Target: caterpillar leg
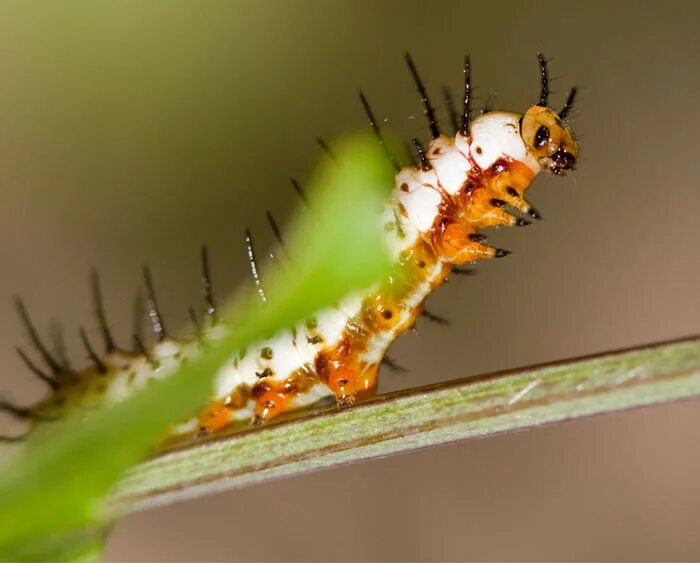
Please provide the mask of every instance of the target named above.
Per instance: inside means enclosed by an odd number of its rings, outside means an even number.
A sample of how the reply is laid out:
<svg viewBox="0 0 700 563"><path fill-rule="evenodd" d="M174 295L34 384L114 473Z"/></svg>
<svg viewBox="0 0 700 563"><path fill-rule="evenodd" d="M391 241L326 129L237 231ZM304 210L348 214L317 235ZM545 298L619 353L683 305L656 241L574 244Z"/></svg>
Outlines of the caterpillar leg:
<svg viewBox="0 0 700 563"><path fill-rule="evenodd" d="M373 396L376 391L378 366L374 364L361 368L354 366L346 366L333 371L328 378L327 384L335 396L337 404L339 408L345 408L353 405L357 399Z"/></svg>
<svg viewBox="0 0 700 563"><path fill-rule="evenodd" d="M508 254L510 252L483 244L485 237L476 233L474 228L470 225L455 221L446 223L443 228L433 234L432 244L438 254L445 257L445 261L455 264L466 264L482 259L497 258Z"/></svg>
<svg viewBox="0 0 700 563"><path fill-rule="evenodd" d="M212 401L201 410L197 418L199 434L208 434L222 429L236 419L236 412L246 408L251 394L249 387L245 385L240 385L226 397Z"/></svg>
<svg viewBox="0 0 700 563"><path fill-rule="evenodd" d="M329 394L325 386L320 383L317 376L309 366L305 366L295 372L285 380L277 380L270 377L263 377L252 387L251 398L255 403L251 424L260 425L288 411L311 405Z"/></svg>
<svg viewBox="0 0 700 563"><path fill-rule="evenodd" d="M254 425L259 425L290 410L291 404L296 392L289 389L279 388L276 386L264 386L256 393L254 388L255 409L251 422Z"/></svg>

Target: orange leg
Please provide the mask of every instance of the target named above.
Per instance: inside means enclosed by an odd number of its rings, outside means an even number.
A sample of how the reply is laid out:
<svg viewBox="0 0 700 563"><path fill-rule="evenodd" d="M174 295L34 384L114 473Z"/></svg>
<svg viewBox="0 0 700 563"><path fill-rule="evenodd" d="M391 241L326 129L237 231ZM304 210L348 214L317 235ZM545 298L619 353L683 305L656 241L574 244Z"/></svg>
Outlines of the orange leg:
<svg viewBox="0 0 700 563"><path fill-rule="evenodd" d="M199 430L199 434L208 434L220 430L228 425L231 421L231 416L233 412L246 406L250 393L250 389L245 385L241 385L227 396L223 398L211 402L201 410L198 416Z"/></svg>
<svg viewBox="0 0 700 563"><path fill-rule="evenodd" d="M336 398L337 403L340 408L349 407L359 398L369 397L375 394L377 382L377 365L370 365L360 369L357 365L345 366L332 370L327 380L327 384L334 394Z"/></svg>
<svg viewBox="0 0 700 563"><path fill-rule="evenodd" d="M199 434L208 434L224 428L228 424L230 420L231 411L220 400L211 403L204 408L198 415L199 430Z"/></svg>
<svg viewBox="0 0 700 563"><path fill-rule="evenodd" d="M257 425L267 421L290 409L292 400L299 390L295 380L282 382L262 379L250 390L237 390L227 397L212 402L199 412L198 418L200 434L208 434L222 429L231 423L233 412L246 406L249 397L255 401L255 411L251 422Z"/></svg>
<svg viewBox="0 0 700 563"><path fill-rule="evenodd" d="M498 257L505 255L504 251L482 244L484 237L475 233L475 229L469 225L455 221L445 223L443 228L433 233L432 243L437 253L450 263L459 264L471 263L477 260Z"/></svg>
<svg viewBox="0 0 700 563"><path fill-rule="evenodd" d="M285 391L284 389L268 389L254 397L256 402L255 411L251 422L255 425L261 424L289 410L291 402L296 392Z"/></svg>
<svg viewBox="0 0 700 563"><path fill-rule="evenodd" d="M293 408L292 404L295 397L306 392L319 382L315 372L305 367L294 372L282 381L272 379L268 377L261 378L253 387L250 396L255 402L255 411L251 422L256 425L261 424Z"/></svg>

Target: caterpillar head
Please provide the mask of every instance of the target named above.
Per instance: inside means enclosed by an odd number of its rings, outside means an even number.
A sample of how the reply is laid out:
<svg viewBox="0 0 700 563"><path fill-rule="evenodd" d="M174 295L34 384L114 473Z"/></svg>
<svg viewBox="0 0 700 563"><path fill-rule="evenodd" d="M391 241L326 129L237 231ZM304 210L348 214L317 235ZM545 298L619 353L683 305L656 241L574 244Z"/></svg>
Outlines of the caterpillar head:
<svg viewBox="0 0 700 563"><path fill-rule="evenodd" d="M537 55L539 65L541 86L538 104L529 108L520 121L520 134L529 154L535 159L543 170L548 170L557 175L561 175L574 168L578 154L578 146L569 127L564 120L572 108L577 91L575 87L570 91L564 107L558 113L550 108L548 102L550 81L547 66L547 61L540 51Z"/></svg>
<svg viewBox="0 0 700 563"><path fill-rule="evenodd" d="M548 170L557 175L562 175L574 168L578 154L578 146L569 127L553 109L539 105L534 105L522 117L520 123L520 134L529 152L537 161L543 170Z"/></svg>

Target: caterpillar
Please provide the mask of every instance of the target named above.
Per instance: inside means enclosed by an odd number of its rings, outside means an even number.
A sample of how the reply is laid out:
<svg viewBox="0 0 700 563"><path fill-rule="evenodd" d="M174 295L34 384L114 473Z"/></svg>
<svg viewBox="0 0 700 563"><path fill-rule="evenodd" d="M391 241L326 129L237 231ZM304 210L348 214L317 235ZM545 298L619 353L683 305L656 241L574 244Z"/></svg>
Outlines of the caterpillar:
<svg viewBox="0 0 700 563"><path fill-rule="evenodd" d="M208 434L242 421L260 425L286 412L303 408L330 397L343 409L376 391L378 369L383 362L392 366L385 353L394 340L413 326L423 309L427 296L454 274L466 273L461 267L479 260L504 257L510 252L489 245L481 229L504 226L525 226L542 216L525 198L525 193L540 170L561 176L575 168L580 149L566 120L574 104L576 88L571 89L560 112L551 109L547 60L538 52L540 91L538 101L522 114L485 109L477 116L472 115L471 59L465 57L463 104L459 118L448 96L445 100L453 133L443 134L425 87L410 55L405 58L420 97L431 137L426 147L415 137L411 142L418 158L404 167L390 150L365 95L360 91L360 101L376 139L395 169L395 187L378 219L383 227L387 247L398 268L403 283L397 293L382 285L346 297L333 306L231 358L218 372L210 400L197 416L175 427L173 435ZM212 289L207 248L202 249L202 273L206 305L205 318L200 321L191 309L196 338L172 338L164 326L150 270L143 269L148 311L156 341L151 347L135 335L132 349L119 348L110 332L97 273L92 274L92 294L105 353L99 354L82 328L79 333L92 365L80 371L72 371L63 359L50 352L35 328L22 301L16 303L31 342L44 365L40 366L21 348L16 349L26 366L49 387L47 396L32 407L21 407L2 401L2 410L36 424L61 417L74 408L113 404L123 400L193 354L205 341L218 338L222 329ZM267 300L259 270L252 234L246 230L245 243L251 272L260 300ZM268 212L267 219L280 247L285 243L275 219ZM291 182L304 203L308 203L299 182ZM333 156L328 144L319 139L322 148Z"/></svg>

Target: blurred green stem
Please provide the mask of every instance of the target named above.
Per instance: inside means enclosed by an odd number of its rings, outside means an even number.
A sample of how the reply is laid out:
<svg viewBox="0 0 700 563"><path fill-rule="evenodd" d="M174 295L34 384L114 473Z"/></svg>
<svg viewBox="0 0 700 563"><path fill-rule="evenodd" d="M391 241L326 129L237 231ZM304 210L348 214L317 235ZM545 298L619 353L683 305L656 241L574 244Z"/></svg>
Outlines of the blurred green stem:
<svg viewBox="0 0 700 563"><path fill-rule="evenodd" d="M334 407L318 410L279 424L193 442L168 451L130 471L114 490L109 503L114 514L164 504L213 492L313 470L466 439L486 436L584 416L661 403L700 395L700 338L696 338L664 343L434 385L381 396L346 411L337 412Z"/></svg>

